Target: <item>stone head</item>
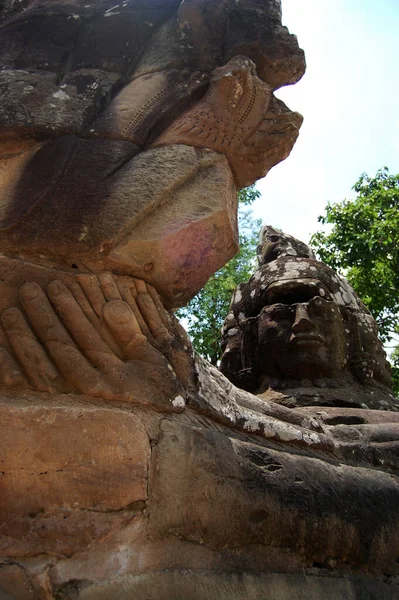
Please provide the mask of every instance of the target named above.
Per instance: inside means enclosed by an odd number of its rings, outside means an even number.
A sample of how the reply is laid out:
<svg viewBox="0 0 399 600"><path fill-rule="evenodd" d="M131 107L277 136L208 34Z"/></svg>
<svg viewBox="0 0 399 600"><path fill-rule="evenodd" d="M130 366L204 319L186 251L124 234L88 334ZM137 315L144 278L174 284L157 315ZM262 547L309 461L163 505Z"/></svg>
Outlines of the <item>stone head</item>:
<svg viewBox="0 0 399 600"><path fill-rule="evenodd" d="M248 283L239 285L233 297L230 312L225 322L223 333L224 352L221 363L221 370L237 384L252 391L264 391L272 381L299 388L305 380L307 386L315 382L322 387L333 381L335 385L346 385L351 381L364 386L374 384L390 389L391 385L390 371L381 342L378 337L378 328L374 319L349 284L325 264L317 260L309 247L294 238L272 228L263 228L258 252L260 266Z"/></svg>
<svg viewBox="0 0 399 600"><path fill-rule="evenodd" d="M189 0L128 0L119 4L110 0L4 1L0 5L0 242L4 253L61 268L98 272L107 269L120 274L140 277L155 285L169 307L181 306L201 288L209 276L237 252L236 189L253 182L288 155L297 137L302 118L288 109L273 93L279 87L296 82L304 74L304 58L295 38L282 25L279 1Z"/></svg>

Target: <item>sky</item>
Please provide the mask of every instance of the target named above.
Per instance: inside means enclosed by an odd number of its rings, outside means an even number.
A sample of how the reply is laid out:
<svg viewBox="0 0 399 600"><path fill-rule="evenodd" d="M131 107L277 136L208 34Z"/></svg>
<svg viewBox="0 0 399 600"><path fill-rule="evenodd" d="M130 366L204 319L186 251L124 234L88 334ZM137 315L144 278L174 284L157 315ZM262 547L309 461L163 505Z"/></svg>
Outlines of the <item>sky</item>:
<svg viewBox="0 0 399 600"><path fill-rule="evenodd" d="M290 107L305 116L298 139L290 156L256 184L262 196L254 205L254 216L306 242L312 233L321 227L317 220L326 205L355 196L352 187L364 171L373 176L382 166L388 166L391 173L399 173L399 0L282 0L284 25L297 36L306 56L307 70L301 81L278 91L276 95Z"/></svg>

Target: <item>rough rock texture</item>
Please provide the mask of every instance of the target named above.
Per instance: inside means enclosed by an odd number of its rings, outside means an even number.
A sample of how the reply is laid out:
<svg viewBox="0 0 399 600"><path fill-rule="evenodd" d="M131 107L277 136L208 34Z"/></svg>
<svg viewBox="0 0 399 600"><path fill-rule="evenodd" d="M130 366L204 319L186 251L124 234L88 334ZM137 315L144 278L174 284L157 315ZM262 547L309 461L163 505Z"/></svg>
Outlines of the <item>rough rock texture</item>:
<svg viewBox="0 0 399 600"><path fill-rule="evenodd" d="M41 145L33 155L15 191L14 171L6 171L8 180L3 189L14 190L12 208L0 232L0 241L3 252L34 257L34 261L46 259L56 266L61 258L63 268L67 265L87 272L108 269L124 274L143 278L157 287L167 304L174 306L183 304L203 286L210 274L218 269L236 253L238 247L236 215L237 197L232 175L224 156L207 149L197 150L190 146L177 145L151 150L140 154L131 162L135 147L129 142L83 140L73 136L64 136L50 144ZM35 182L36 193L31 194L32 178ZM53 156L58 148L60 153L55 162ZM15 163L15 171L19 172L20 166ZM68 179L63 176L67 167ZM42 175L37 182L37 172Z"/></svg>
<svg viewBox="0 0 399 600"><path fill-rule="evenodd" d="M25 395L9 409L13 396L1 396L2 439L19 440L17 454L4 445L0 457L3 489L8 491L1 500L1 542L4 559L0 569L0 588L11 598L101 599L122 598L156 599L261 598L285 599L290 594L297 598L397 598L399 523L396 506L399 500L397 413L346 409L288 409L234 388L203 361L196 360L198 384L190 390L188 408L182 414L163 415L146 408L108 407L82 397Z"/></svg>
<svg viewBox="0 0 399 600"><path fill-rule="evenodd" d="M288 155L288 139L295 141L302 123L302 117L297 113L293 113L280 101L273 96L271 87L256 76L255 65L245 57L235 57L226 66L216 69L213 73L209 89L202 101L184 113L155 141L154 146L184 143L198 147L206 146L226 155L236 180L238 187L242 188L263 176L284 156Z"/></svg>
<svg viewBox="0 0 399 600"><path fill-rule="evenodd" d="M366 408L393 408L384 358L372 322L352 291L310 256L308 249L295 240L262 240L261 257L269 266L271 300L284 291L296 297L303 317L310 303L321 326L326 313L318 310L328 302L329 325L316 341L321 353L315 369L334 371L307 383L331 382L328 392L344 404L355 389L355 407L321 406L291 407L305 403L269 386L268 372L260 396L234 386L223 374L192 353L189 339L169 309L184 304L237 249L236 188L254 181L290 153L302 119L273 96L276 88L299 81L306 65L296 40L281 23L281 2L276 0L0 0L0 457L0 600L196 600L267 599L398 599L399 558L398 481L399 413ZM265 297L256 277L247 294L242 294L246 336L254 333L253 325ZM310 377L311 364L308 353L286 353L291 377L295 364ZM244 354L246 369L256 348L266 349L270 322L263 321L264 337ZM240 337L232 336L238 375L241 379ZM342 372L348 373L343 390L332 385ZM278 344L271 354L270 366L282 359ZM255 369L251 381L262 387Z"/></svg>
<svg viewBox="0 0 399 600"><path fill-rule="evenodd" d="M129 520L125 511L141 510L147 498L147 475L150 446L146 432L139 420L128 412L118 412L82 403L71 405L62 396L49 407L32 397L26 396L11 406L4 398L0 406L2 447L8 451L1 454L2 492L0 501L1 529L0 553L11 558L47 553L65 555L72 554L91 543L94 538L102 538L121 527Z"/></svg>
<svg viewBox="0 0 399 600"><path fill-rule="evenodd" d="M169 307L183 306L218 268L227 262L237 250L236 210L236 187L250 184L289 154L303 119L274 97L273 89L296 82L304 72L304 58L296 40L281 24L279 1L237 3L233 0L186 0L181 3L174 0L128 0L116 4L110 0L88 0L27 2L8 0L0 4L0 243L4 253L48 259L57 268L82 262L97 273L105 268L144 279L155 285ZM173 134L178 124L196 122L204 106L208 107L204 128L218 130L213 141L204 135L201 127L189 126L189 135ZM167 148L149 150L154 143ZM237 22L241 21L240 35L236 37Z"/></svg>
<svg viewBox="0 0 399 600"><path fill-rule="evenodd" d="M393 410L399 410L399 402L391 395L392 383L389 364L378 336L378 328L374 319L348 283L327 266L315 258L310 248L298 240L266 225L262 230L258 249L259 267L248 283L240 284L234 293L229 313L223 327L223 355L221 361L221 370L232 382L246 390L261 394L289 407L305 405L344 406Z"/></svg>

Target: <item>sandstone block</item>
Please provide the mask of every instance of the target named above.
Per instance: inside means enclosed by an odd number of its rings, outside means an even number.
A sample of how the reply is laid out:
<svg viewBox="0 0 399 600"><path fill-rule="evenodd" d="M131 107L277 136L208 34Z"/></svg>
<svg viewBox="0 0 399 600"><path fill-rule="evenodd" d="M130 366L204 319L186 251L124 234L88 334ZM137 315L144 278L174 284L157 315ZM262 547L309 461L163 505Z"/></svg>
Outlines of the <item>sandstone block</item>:
<svg viewBox="0 0 399 600"><path fill-rule="evenodd" d="M137 168L137 185L147 188L152 197L156 199L159 208L143 218L130 230L126 227L124 234L109 254L109 258L115 265L130 264L136 275L152 283L165 299L167 306L174 307L183 305L204 285L211 274L223 266L236 252L238 248L236 213L237 199L233 177L224 156L209 150L195 150L186 146L173 146L155 150L154 162L139 163L142 169ZM188 177L188 164L194 160L196 176ZM172 187L164 185L173 173L177 181ZM159 160L171 162L172 171L168 171L164 162L161 168Z"/></svg>
<svg viewBox="0 0 399 600"><path fill-rule="evenodd" d="M147 497L147 473L149 453L149 441L141 423L134 415L120 411L111 411L94 406L66 406L62 404L44 404L31 398L29 402L11 403L3 397L0 404L0 437L2 441L0 451L1 490L0 501L0 546L2 555L27 555L44 551L59 553L75 551L90 544L93 537L102 536L124 521L123 509L144 503Z"/></svg>
<svg viewBox="0 0 399 600"><path fill-rule="evenodd" d="M357 565L361 572L373 574L382 568L393 574L399 573L396 557L399 540L399 524L396 507L399 500L399 486L397 480L387 473L342 464L338 461L325 462L317 456L281 452L277 446L265 446L224 435L218 432L164 422L162 426L162 435L155 450L150 483L150 512L149 523L152 536L162 538L169 535L209 547L218 552L244 548L251 545L271 548L279 557L283 571L289 570L290 557L300 556L306 565L324 565L332 558L337 569ZM252 568L268 570L268 557L256 552L253 556Z"/></svg>
<svg viewBox="0 0 399 600"><path fill-rule="evenodd" d="M42 146L27 150L28 156L18 156L12 164L4 166L7 176L2 190L3 206L0 240L3 249L26 254L52 255L53 261L67 263L74 269L81 262L95 272L106 268L120 273L139 277L154 285L169 307L177 307L188 301L204 284L212 273L225 264L237 251L238 234L236 220L237 197L233 177L225 157L211 150L179 145L154 149L136 156L138 148L127 141L99 140L81 140L74 136L65 136ZM31 178L39 170L44 178L37 184L36 194L28 195ZM12 173L19 174L24 173L17 184ZM18 223L18 228L7 227Z"/></svg>

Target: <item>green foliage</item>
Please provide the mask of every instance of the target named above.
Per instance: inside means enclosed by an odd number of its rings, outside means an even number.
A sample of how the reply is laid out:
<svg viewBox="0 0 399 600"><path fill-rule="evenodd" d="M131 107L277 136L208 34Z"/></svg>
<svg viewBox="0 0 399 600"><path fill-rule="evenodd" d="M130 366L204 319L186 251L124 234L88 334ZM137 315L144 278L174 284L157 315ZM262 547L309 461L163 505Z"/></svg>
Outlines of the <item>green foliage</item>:
<svg viewBox="0 0 399 600"><path fill-rule="evenodd" d="M390 358L391 360L392 368L393 388L397 396L399 397L399 344L393 351Z"/></svg>
<svg viewBox="0 0 399 600"><path fill-rule="evenodd" d="M177 316L188 320L188 330L196 351L212 363L216 364L220 357L221 328L224 320L227 315L233 291L239 283L247 281L254 271L256 251L258 240L258 234L262 221L253 219L251 209L242 207L251 205L260 194L254 187L254 185L239 191L239 205L238 216L240 236L240 249L238 254L221 269L210 278L202 290L183 308L178 311Z"/></svg>
<svg viewBox="0 0 399 600"><path fill-rule="evenodd" d="M320 259L344 275L370 310L379 325L381 336L385 342L394 339L399 332L398 320L399 314L399 174L391 175L386 167L377 172L373 179L364 173L353 188L357 194L354 200L346 200L326 207L326 214L319 217L319 222L330 227L330 233L319 231L312 236L311 244L315 249ZM399 351L397 347L392 357L397 388L399 392Z"/></svg>

